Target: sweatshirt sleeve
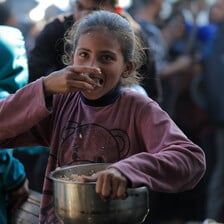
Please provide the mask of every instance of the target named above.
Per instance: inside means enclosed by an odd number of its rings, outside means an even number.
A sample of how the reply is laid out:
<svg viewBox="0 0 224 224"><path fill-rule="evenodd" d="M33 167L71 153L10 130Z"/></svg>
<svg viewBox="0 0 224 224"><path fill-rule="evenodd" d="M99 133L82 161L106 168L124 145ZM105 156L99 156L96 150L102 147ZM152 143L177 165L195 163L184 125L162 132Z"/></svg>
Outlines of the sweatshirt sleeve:
<svg viewBox="0 0 224 224"><path fill-rule="evenodd" d="M156 103L153 102L141 107L139 105L137 115L131 120L135 120L135 124L132 125L137 127L136 134L140 139L140 145L142 148L135 150L141 152L131 156L112 165L112 167L119 169L130 181L133 188L141 185L145 185L149 187L149 189L162 192L179 192L192 189L200 180L204 174L206 169L205 156L203 150L198 146L188 139L185 135L170 118L167 113L160 108ZM134 138L137 136L131 136Z"/></svg>
<svg viewBox="0 0 224 224"><path fill-rule="evenodd" d="M12 155L12 150L10 149L6 150L6 149L0 151L0 172L2 179L2 185L5 191L9 192L10 191L15 190L21 186L24 182L26 178L25 170L23 164L17 159Z"/></svg>
<svg viewBox="0 0 224 224"><path fill-rule="evenodd" d="M14 138L19 135L31 129L35 125L39 122L47 117L52 112L48 108L46 104L43 87L43 81L41 77L40 79L20 89L14 94L12 94L6 98L0 101L0 125L1 123L0 134L0 146L3 147L10 148L1 145L1 143L7 139Z"/></svg>

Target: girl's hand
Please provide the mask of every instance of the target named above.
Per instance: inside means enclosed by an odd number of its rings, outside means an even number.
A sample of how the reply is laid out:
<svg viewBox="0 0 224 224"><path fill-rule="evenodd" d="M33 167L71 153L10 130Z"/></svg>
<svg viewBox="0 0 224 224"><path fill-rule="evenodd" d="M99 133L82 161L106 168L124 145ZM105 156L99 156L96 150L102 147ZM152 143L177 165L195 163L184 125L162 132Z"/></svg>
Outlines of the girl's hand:
<svg viewBox="0 0 224 224"><path fill-rule="evenodd" d="M56 71L45 77L44 78L44 88L46 96L49 96L56 93L66 93L78 91L90 91L94 89L96 85L94 81L87 75L85 75L85 73L100 74L100 69L98 68L75 66L68 66L58 71Z"/></svg>
<svg viewBox="0 0 224 224"><path fill-rule="evenodd" d="M83 183L84 182L89 182L96 181L96 193L100 194L101 198L104 200L106 200L111 197L113 199L125 199L127 196L126 190L127 188L127 184L128 182L126 177L118 170L114 168L110 168L96 173L91 176L82 176Z"/></svg>

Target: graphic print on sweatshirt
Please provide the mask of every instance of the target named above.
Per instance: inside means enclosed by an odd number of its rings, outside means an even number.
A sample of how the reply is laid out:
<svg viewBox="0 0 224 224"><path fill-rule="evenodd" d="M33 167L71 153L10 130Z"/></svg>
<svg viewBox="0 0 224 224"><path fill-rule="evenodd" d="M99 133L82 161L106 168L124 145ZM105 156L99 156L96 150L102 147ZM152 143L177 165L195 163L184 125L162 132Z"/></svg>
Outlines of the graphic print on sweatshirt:
<svg viewBox="0 0 224 224"><path fill-rule="evenodd" d="M104 127L94 123L90 124L81 124L74 122L69 121L64 128L62 137L62 141L60 147L58 155L58 161L60 166L69 165L80 163L112 163L120 160L126 157L129 151L130 147L130 142L127 134L125 131L118 129L108 129Z"/></svg>

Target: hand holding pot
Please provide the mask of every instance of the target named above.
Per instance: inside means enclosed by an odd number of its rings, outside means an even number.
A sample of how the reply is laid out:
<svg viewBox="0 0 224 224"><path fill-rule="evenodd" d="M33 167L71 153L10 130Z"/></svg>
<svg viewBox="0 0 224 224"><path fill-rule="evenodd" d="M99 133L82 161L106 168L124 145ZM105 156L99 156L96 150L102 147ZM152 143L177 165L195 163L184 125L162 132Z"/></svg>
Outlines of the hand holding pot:
<svg viewBox="0 0 224 224"><path fill-rule="evenodd" d="M126 177L118 170L114 168L110 168L103 170L96 173L91 176L82 176L83 183L84 182L89 182L96 181L96 193L100 194L101 198L104 200L106 200L111 197L113 199L124 199L127 197L127 193L126 193L128 181Z"/></svg>

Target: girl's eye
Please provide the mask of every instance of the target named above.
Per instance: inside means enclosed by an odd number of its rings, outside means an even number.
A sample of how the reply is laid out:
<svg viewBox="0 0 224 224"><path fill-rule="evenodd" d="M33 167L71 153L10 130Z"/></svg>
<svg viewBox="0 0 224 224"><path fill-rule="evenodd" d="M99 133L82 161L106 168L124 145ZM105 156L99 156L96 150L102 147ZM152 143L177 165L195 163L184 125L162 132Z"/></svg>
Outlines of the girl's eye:
<svg viewBox="0 0 224 224"><path fill-rule="evenodd" d="M104 55L103 57L102 55L102 60L105 61L109 62L110 60L111 62L112 58L110 55Z"/></svg>
<svg viewBox="0 0 224 224"><path fill-rule="evenodd" d="M78 52L77 57L78 60L83 60L81 61L88 59L89 54L86 52Z"/></svg>
<svg viewBox="0 0 224 224"><path fill-rule="evenodd" d="M86 56L87 58L87 53L85 52L81 52L80 54L79 52L79 57L85 58Z"/></svg>

